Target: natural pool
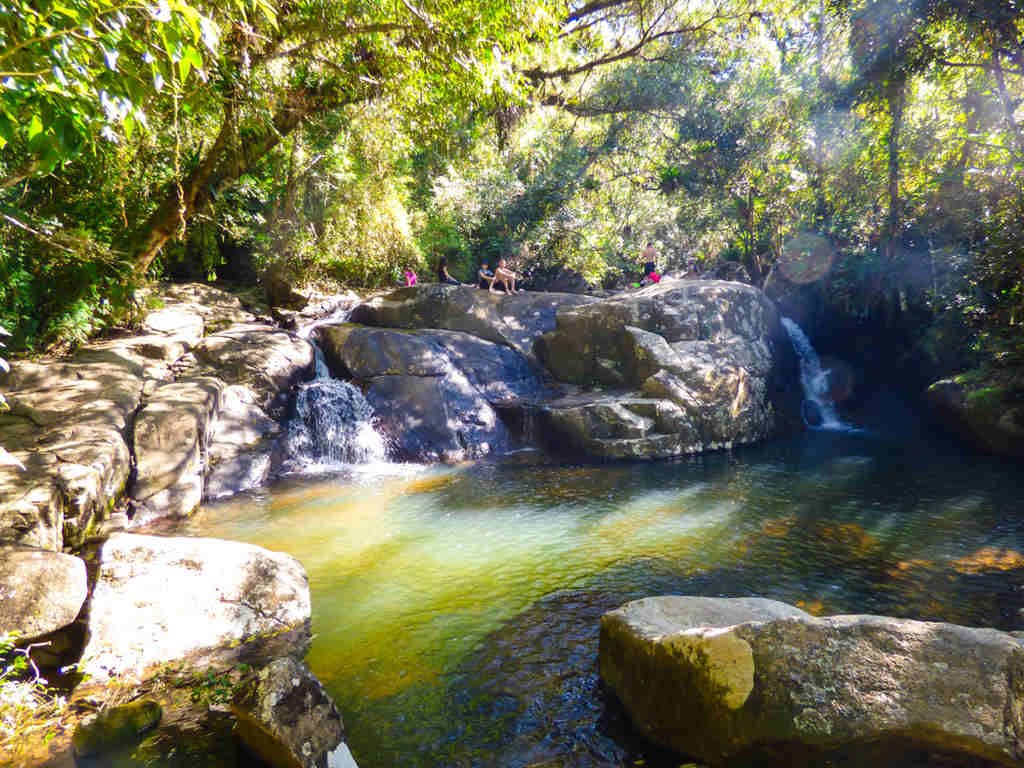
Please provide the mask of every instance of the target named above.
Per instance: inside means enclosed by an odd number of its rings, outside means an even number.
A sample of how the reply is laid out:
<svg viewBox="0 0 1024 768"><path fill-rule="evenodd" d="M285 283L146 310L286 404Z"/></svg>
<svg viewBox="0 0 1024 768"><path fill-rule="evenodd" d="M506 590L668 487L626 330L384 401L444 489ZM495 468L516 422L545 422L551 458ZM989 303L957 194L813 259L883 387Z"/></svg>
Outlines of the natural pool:
<svg viewBox="0 0 1024 768"><path fill-rule="evenodd" d="M887 434L884 427L859 433L815 432L749 449L668 463L591 465L559 463L531 452L457 468L378 466L342 474L292 478L261 491L207 507L187 525L189 533L245 540L294 554L310 573L315 637L308 662L334 695L345 718L350 746L362 768L401 766L554 766L679 765L646 751L630 737L616 706L603 693L596 675L597 626L601 613L635 597L664 593L728 596L759 595L791 602L817 613L870 612L1016 629L1024 626L1024 518L1019 465L964 453L930 434Z"/></svg>

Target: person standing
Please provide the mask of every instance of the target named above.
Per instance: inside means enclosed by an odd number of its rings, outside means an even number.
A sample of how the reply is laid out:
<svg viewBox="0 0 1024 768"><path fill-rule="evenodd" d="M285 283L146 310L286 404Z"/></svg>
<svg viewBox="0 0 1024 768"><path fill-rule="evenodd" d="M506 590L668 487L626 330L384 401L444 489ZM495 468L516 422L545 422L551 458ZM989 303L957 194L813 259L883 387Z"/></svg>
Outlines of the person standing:
<svg viewBox="0 0 1024 768"><path fill-rule="evenodd" d="M653 242L648 241L641 255L641 259L643 263L643 277L646 278L653 273L657 273L657 261L658 253L654 247Z"/></svg>

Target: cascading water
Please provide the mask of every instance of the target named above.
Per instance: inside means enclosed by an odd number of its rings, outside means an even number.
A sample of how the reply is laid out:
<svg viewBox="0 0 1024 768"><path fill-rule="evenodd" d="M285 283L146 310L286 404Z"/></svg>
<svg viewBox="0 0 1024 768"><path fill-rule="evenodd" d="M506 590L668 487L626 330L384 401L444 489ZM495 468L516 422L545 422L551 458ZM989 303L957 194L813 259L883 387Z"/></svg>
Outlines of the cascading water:
<svg viewBox="0 0 1024 768"><path fill-rule="evenodd" d="M790 339L799 360L801 382L804 398L802 413L805 423L809 426L820 430L843 431L851 428L839 418L833 401L830 396L829 371L822 368L819 356L807 336L796 322L789 318L782 318L782 323Z"/></svg>
<svg viewBox="0 0 1024 768"><path fill-rule="evenodd" d="M347 318L348 310L302 328L298 335L308 339L314 348L315 374L312 380L301 385L296 393L293 418L289 421L285 441L285 467L293 472L318 467L376 464L386 461L387 453L384 437L374 428L372 407L358 388L348 382L332 378L322 352L311 336L317 326L344 322Z"/></svg>

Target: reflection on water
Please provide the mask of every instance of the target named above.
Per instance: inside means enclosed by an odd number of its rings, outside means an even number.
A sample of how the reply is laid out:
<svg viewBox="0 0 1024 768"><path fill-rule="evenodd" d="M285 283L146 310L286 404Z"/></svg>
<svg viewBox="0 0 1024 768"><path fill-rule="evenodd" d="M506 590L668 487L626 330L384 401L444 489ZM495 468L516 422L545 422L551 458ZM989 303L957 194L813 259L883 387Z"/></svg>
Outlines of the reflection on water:
<svg viewBox="0 0 1024 768"><path fill-rule="evenodd" d="M659 758L633 743L616 708L601 691L595 664L598 619L603 611L648 594L760 595L796 603L815 613L872 612L1018 629L1024 559L1024 515L1016 484L1020 467L935 451L927 442L892 442L865 434L812 433L793 441L673 463L564 466L521 454L502 462L361 476L289 480L276 487L207 508L189 524L189 532L247 540L296 555L310 572L316 637L308 661L340 704L356 758L362 767L417 766L659 765Z"/></svg>

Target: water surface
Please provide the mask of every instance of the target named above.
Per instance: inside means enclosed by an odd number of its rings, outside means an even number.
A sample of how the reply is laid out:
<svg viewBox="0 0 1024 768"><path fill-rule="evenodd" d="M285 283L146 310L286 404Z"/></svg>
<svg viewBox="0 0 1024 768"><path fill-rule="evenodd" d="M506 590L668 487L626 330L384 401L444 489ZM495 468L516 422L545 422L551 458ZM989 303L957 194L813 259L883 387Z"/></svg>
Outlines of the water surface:
<svg viewBox="0 0 1024 768"><path fill-rule="evenodd" d="M188 524L190 533L240 539L294 554L311 576L315 637L308 661L340 705L354 754L362 768L402 766L561 766L679 765L647 750L631 737L617 706L602 690L596 674L597 626L601 613L630 599L664 593L727 596L759 595L794 603L814 613L867 612L1017 629L1023 626L1024 512L1020 499L1019 466L945 447L930 435L889 437L878 430L852 434L816 432L742 451L659 464L563 464L532 453L455 468L387 467L293 480L207 508Z"/></svg>

